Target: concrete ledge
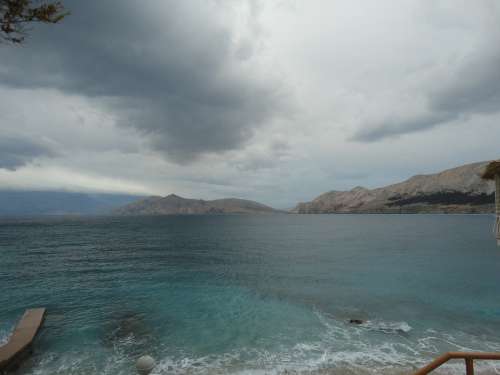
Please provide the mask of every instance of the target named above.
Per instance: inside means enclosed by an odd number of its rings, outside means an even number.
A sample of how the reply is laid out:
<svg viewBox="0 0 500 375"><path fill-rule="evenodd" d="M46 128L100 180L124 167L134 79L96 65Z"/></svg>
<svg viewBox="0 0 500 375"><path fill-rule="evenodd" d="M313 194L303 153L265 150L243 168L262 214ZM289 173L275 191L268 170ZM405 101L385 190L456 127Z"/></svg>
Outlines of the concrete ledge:
<svg viewBox="0 0 500 375"><path fill-rule="evenodd" d="M41 326L42 325L45 313L45 308L27 309L23 316L15 328L7 344L0 347L0 372L3 373L8 370L17 367L26 354L29 354L32 342Z"/></svg>

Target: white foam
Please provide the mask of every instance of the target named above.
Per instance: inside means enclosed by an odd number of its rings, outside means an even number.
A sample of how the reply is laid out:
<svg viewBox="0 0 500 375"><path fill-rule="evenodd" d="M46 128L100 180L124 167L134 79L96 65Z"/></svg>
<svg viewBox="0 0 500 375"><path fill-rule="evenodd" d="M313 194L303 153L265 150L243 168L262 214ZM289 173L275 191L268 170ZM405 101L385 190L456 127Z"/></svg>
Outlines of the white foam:
<svg viewBox="0 0 500 375"><path fill-rule="evenodd" d="M412 328L407 322L401 321L402 322L370 321L370 320L360 325L369 329L376 330L387 333L394 333L398 334L411 332Z"/></svg>
<svg viewBox="0 0 500 375"><path fill-rule="evenodd" d="M7 343L12 333L13 328L11 329L0 329L0 345L3 345Z"/></svg>

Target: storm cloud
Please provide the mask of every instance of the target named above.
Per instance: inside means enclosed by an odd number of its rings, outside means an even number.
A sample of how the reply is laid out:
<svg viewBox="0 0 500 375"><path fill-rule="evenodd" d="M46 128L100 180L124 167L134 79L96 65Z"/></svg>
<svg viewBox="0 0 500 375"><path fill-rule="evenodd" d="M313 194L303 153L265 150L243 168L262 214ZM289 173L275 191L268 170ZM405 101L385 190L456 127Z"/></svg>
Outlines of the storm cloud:
<svg viewBox="0 0 500 375"><path fill-rule="evenodd" d="M247 39L240 41L234 31L222 22L216 2L204 1L185 2L173 1L148 1L138 6L137 1L64 1L71 14L62 25L50 28L38 28L25 47L0 51L3 67L0 71L0 80L5 84L18 88L54 88L70 94L84 95L90 98L100 98L99 104L112 111L119 125L133 127L150 139L152 147L178 162L188 162L205 153L216 153L234 149L246 143L255 130L282 112L283 96L279 85L269 77L255 75L247 60L251 58L251 47Z"/></svg>

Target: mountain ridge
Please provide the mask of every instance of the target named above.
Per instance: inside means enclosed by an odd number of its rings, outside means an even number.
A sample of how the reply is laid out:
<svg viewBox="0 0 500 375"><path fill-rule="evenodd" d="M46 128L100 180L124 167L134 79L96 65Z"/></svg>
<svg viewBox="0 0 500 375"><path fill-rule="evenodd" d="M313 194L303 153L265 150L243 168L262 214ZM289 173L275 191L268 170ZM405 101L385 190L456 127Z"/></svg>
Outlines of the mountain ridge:
<svg viewBox="0 0 500 375"><path fill-rule="evenodd" d="M464 165L432 174L421 174L413 176L404 181L379 188L369 189L358 186L348 191L330 191L322 194L311 201L299 203L290 212L303 214L318 213L488 213L494 211L494 183L481 179L481 175L489 162L479 162Z"/></svg>

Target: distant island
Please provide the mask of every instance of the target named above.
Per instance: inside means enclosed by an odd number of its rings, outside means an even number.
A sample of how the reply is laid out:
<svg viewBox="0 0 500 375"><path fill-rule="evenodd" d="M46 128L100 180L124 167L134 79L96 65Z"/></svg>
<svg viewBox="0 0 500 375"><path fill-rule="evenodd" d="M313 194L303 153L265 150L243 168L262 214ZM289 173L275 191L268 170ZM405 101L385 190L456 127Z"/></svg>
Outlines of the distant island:
<svg viewBox="0 0 500 375"><path fill-rule="evenodd" d="M403 182L375 189L369 189L362 187L357 187L349 191L330 191L319 196L312 201L298 204L291 212L301 214L334 213L490 213L494 212L494 186L492 182L481 179L481 175L489 162L481 162L466 165L443 171L439 173L426 175L416 175Z"/></svg>
<svg viewBox="0 0 500 375"><path fill-rule="evenodd" d="M261 214L278 213L279 211L260 203L248 200L232 198L213 200L189 199L178 196L173 194L164 197L154 196L139 200L124 206L113 211L113 214L120 215L168 215L191 214Z"/></svg>

